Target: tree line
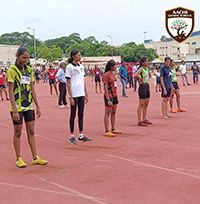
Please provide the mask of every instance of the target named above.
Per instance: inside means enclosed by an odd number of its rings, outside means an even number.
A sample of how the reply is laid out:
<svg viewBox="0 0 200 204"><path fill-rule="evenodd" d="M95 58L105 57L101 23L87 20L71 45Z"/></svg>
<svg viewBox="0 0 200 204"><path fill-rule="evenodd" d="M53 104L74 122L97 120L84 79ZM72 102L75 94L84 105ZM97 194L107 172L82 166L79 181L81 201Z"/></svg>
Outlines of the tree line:
<svg viewBox="0 0 200 204"><path fill-rule="evenodd" d="M37 38L36 40L37 54L37 58L42 58L48 60L46 61L51 61L60 60L64 57L68 57L71 50L76 49L80 50L81 54L88 57L93 56L121 56L123 61L130 62L135 62L139 61L141 56L147 56L150 61L154 60L157 56L156 51L152 49L146 49L142 43L138 45L133 42L125 43L118 47L112 46L106 41L99 41L93 36L88 37L83 40L78 33L72 33L71 35L53 39L49 39L43 42ZM0 44L15 45L21 45L26 46L29 50L32 58L34 57L33 36L28 32L15 32L11 33L7 33L0 36Z"/></svg>

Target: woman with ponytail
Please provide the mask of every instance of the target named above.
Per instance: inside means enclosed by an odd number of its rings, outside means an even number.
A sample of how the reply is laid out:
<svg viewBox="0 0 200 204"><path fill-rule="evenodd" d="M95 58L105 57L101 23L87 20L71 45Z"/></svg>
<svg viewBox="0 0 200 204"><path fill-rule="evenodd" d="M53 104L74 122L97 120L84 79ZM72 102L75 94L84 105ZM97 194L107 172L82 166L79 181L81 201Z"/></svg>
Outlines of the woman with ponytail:
<svg viewBox="0 0 200 204"><path fill-rule="evenodd" d="M149 103L150 97L150 93L149 80L150 74L148 66L148 58L146 57L142 57L140 63L140 67L136 73L134 77L138 79L139 85L138 93L139 95L139 103L137 111L138 121L138 126L143 126L152 125L152 124L147 118L147 108Z"/></svg>
<svg viewBox="0 0 200 204"><path fill-rule="evenodd" d="M33 69L27 65L29 58L29 54L28 50L24 47L20 47L17 51L16 56L16 63L12 65L7 71L7 75L9 88L10 104L11 102L10 111L14 128L14 133L13 142L16 155L16 160L17 158L16 165L17 167L22 168L26 167L26 164L23 159L21 155L20 146L20 140L22 132L23 120L25 121L27 135L29 144L32 154L33 159L31 163L39 165L44 165L48 163L48 161L42 159L38 156L36 147L35 136L34 131L35 133L35 111L38 118L41 114L40 107L38 101L35 89L35 82ZM34 111L33 101L36 107Z"/></svg>
<svg viewBox="0 0 200 204"><path fill-rule="evenodd" d="M74 135L74 124L76 115L76 111L78 107L78 114L79 134L78 141L81 142L87 142L92 140L84 135L83 130L84 109L86 103L87 105L88 101L88 97L85 80L84 77L85 77L85 73L83 65L80 63L81 59L81 55L79 51L77 50L72 50L70 54L70 57L68 61L69 63L67 67L66 68L66 72L65 76L67 80L67 86L70 104L70 112L71 110L69 123L70 125L70 136L69 143L72 144L77 145L78 143Z"/></svg>
<svg viewBox="0 0 200 204"><path fill-rule="evenodd" d="M105 109L104 122L105 128L105 132L104 136L113 137L117 135L118 134L122 134L121 131L117 131L115 128L116 115L117 105L119 103L118 99L117 90L117 76L116 67L117 69L116 63L114 60L110 60L109 62L108 60L106 67L105 72L102 79L104 84L104 95ZM111 121L111 130L110 132L109 125L109 121Z"/></svg>

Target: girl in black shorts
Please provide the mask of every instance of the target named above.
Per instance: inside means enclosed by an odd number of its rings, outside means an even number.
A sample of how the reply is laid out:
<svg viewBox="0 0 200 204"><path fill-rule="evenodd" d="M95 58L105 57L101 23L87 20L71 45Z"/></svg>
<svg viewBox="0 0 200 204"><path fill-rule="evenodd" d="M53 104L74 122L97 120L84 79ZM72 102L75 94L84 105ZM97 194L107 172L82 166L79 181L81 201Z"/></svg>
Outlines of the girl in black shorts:
<svg viewBox="0 0 200 204"><path fill-rule="evenodd" d="M107 63L105 72L103 76L104 89L104 93L105 111L104 121L105 127L105 135L103 136L113 137L117 135L118 134L122 134L121 131L117 131L115 128L115 116L117 108L117 104L119 103L118 99L117 90L117 75L116 68L117 68L116 64L114 60L111 60ZM111 122L111 132L109 129L109 118Z"/></svg>
<svg viewBox="0 0 200 204"><path fill-rule="evenodd" d="M149 103L150 95L149 79L150 75L148 67L148 59L147 57L143 57L140 62L140 67L138 71L136 72L135 77L138 79L139 83L139 88L138 92L139 96L139 103L137 111L138 121L138 126L143 126L152 125L152 123L148 120L147 119L147 108Z"/></svg>
<svg viewBox="0 0 200 204"><path fill-rule="evenodd" d="M16 63L14 64L8 69L7 74L9 88L10 104L11 102L10 110L14 128L14 133L13 142L16 155L16 160L17 158L16 165L17 167L22 168L26 167L26 164L23 159L21 155L20 146L20 139L22 134L23 120L25 120L26 129L28 138L29 145L31 150L33 159L32 162L33 164L44 165L48 163L47 161L40 158L37 154L36 144L35 139L35 133L34 135L35 130L34 125L35 127L35 114L33 102L35 103L37 116L40 117L41 113L35 89L35 82L33 70L32 68L26 65L29 58L29 53L27 49L23 47L20 47L17 52L16 57L17 55Z"/></svg>
<svg viewBox="0 0 200 204"><path fill-rule="evenodd" d="M171 60L171 75L173 88L171 92L170 99L170 112L172 113L181 112L185 112L185 110L183 109L181 109L180 102L180 96L179 85L177 79L176 73L175 64L173 60ZM176 95L176 100L178 109L177 110L173 109L173 105L174 95Z"/></svg>
<svg viewBox="0 0 200 204"><path fill-rule="evenodd" d="M97 94L98 92L97 88L98 90L98 86L99 86L99 90L101 94L102 93L101 84L101 75L100 70L96 64L95 67L94 71L95 83L95 90Z"/></svg>

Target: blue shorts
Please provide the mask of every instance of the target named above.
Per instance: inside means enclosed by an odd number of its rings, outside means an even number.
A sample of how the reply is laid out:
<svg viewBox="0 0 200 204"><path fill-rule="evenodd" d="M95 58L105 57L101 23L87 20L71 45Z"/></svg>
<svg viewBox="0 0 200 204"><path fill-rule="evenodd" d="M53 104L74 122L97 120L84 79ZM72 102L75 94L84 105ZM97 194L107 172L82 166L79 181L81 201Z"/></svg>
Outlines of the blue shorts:
<svg viewBox="0 0 200 204"><path fill-rule="evenodd" d="M54 79L49 79L49 83L50 85L54 85L56 82L56 80Z"/></svg>
<svg viewBox="0 0 200 204"><path fill-rule="evenodd" d="M162 91L161 96L163 98L169 98L171 94L171 88L167 88L166 91L167 91L167 95L164 95L164 89L162 87Z"/></svg>

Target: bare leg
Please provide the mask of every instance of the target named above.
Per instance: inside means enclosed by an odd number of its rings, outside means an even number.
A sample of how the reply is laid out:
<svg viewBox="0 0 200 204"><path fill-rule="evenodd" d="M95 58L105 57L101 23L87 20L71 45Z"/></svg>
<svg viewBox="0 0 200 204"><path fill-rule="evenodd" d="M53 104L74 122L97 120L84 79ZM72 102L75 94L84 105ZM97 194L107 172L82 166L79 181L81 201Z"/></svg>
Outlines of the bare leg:
<svg viewBox="0 0 200 204"><path fill-rule="evenodd" d="M115 130L116 126L115 128L115 124L116 116L115 118L117 107L117 105L115 105L112 107L111 118L111 126L112 130Z"/></svg>
<svg viewBox="0 0 200 204"><path fill-rule="evenodd" d="M105 127L105 131L109 131L109 118L111 114L112 110L112 107L107 107L106 105L105 109L104 122Z"/></svg>
<svg viewBox="0 0 200 204"><path fill-rule="evenodd" d="M139 99L139 104L137 110L137 112L138 122L142 122L142 115L144 107L145 100L143 99Z"/></svg>
<svg viewBox="0 0 200 204"><path fill-rule="evenodd" d="M172 111L173 107L173 103L174 95L174 91L172 90L170 97L170 108Z"/></svg>
<svg viewBox="0 0 200 204"><path fill-rule="evenodd" d="M176 98L177 106L180 110L180 93L178 89L176 91L175 89Z"/></svg>
<svg viewBox="0 0 200 204"><path fill-rule="evenodd" d="M102 92L101 83L99 83L99 88L101 94Z"/></svg>
<svg viewBox="0 0 200 204"><path fill-rule="evenodd" d="M36 146L34 129L35 121L30 121L32 122L27 122L26 125L26 129L28 140L29 145L31 150L33 159L37 156Z"/></svg>
<svg viewBox="0 0 200 204"><path fill-rule="evenodd" d="M50 95L53 95L52 85L50 85Z"/></svg>
<svg viewBox="0 0 200 204"><path fill-rule="evenodd" d="M59 95L58 92L57 86L58 85L54 84L54 88L57 96Z"/></svg>
<svg viewBox="0 0 200 204"><path fill-rule="evenodd" d="M20 139L22 132L22 125L14 125L14 132L13 143L16 155L17 160L19 157L21 157L20 148Z"/></svg>
<svg viewBox="0 0 200 204"><path fill-rule="evenodd" d="M147 109L149 102L150 99L146 99L145 102L145 104L143 110L143 121L147 119Z"/></svg>

